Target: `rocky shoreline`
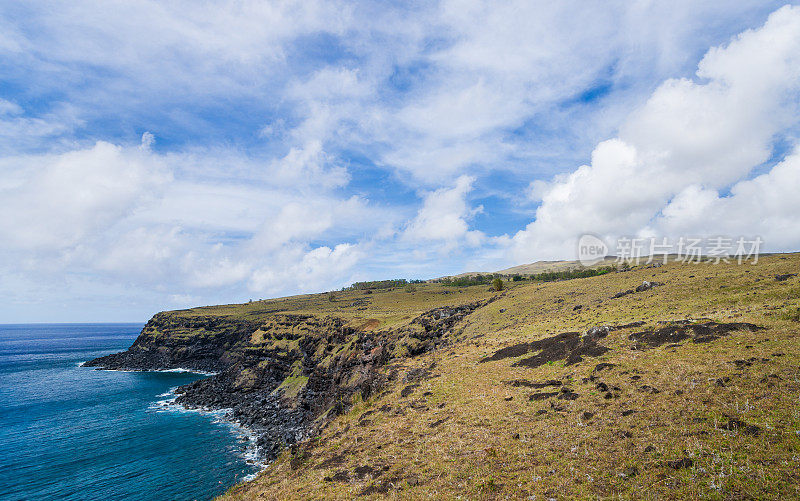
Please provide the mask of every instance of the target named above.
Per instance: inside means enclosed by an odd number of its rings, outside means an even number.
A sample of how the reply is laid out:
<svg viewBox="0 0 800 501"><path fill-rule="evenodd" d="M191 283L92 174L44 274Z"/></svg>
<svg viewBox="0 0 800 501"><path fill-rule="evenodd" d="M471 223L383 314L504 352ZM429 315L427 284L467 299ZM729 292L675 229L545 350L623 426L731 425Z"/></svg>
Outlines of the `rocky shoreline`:
<svg viewBox="0 0 800 501"><path fill-rule="evenodd" d="M378 391L395 378L390 361L426 352L448 344L457 333L453 328L464 318L492 300L430 310L418 316L402 328L382 331L363 330L350 326L341 318L307 315L275 314L264 320L254 321L215 316L187 315L176 312L157 313L146 325L129 350L88 361L83 366L109 370L153 371L182 369L215 374L177 388L175 404L191 410L228 410L227 419L247 430L255 437L258 462L271 462L284 447L290 446L314 434L332 418L347 409L355 395L365 398Z"/></svg>

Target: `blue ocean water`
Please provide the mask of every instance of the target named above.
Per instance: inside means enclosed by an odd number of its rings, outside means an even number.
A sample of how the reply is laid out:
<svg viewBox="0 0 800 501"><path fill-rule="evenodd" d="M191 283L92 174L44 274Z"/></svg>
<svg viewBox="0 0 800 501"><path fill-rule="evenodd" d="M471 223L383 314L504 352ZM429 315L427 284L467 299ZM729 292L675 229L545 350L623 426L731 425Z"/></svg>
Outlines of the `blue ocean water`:
<svg viewBox="0 0 800 501"><path fill-rule="evenodd" d="M233 426L223 423L213 415L164 408L156 404L168 398L170 390L204 376L192 373L99 371L78 366L80 362L128 348L142 328L141 324L36 324L32 325L0 325L0 500L36 499L81 500L105 499L172 500L208 499L224 492L227 488L258 469L245 458L246 438Z"/></svg>

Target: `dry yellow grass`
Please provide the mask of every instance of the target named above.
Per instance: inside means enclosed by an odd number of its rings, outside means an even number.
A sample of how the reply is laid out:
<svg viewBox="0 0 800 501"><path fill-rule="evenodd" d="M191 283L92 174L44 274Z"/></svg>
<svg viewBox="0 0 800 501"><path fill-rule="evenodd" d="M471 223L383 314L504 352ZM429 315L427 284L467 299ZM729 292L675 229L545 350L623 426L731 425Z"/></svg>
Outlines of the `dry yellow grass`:
<svg viewBox="0 0 800 501"><path fill-rule="evenodd" d="M783 499L800 497L800 324L792 318L800 307L800 279L777 281L774 275L800 272L800 254L768 256L755 265L669 264L659 268L638 268L630 272L551 283L520 283L501 293L500 298L466 317L460 339L446 348L414 358L399 360L385 368L397 374L391 387L332 421L318 437L284 453L253 481L233 487L223 499L350 499L355 498L502 499L594 498ZM521 357L479 363L499 349L569 331L583 331L597 325L622 324L644 320L643 327L615 330L599 342L611 351L568 366L561 360L533 368L511 365ZM377 293L368 310L350 311L304 297L283 300L299 311L341 315L352 320L377 319L382 326L395 323L421 309L492 295L484 286L442 296L439 286L425 285L417 293ZM628 335L669 320L709 318L718 322L750 322L767 328L756 332L736 331L709 343L684 342L637 350ZM509 385L513 379L537 383L557 379L580 396L573 400L550 398L531 400L530 395L554 390ZM662 286L616 299L610 297L645 280L664 282ZM361 293L346 293L339 300L353 301ZM612 368L596 371L599 362L615 364Z"/></svg>

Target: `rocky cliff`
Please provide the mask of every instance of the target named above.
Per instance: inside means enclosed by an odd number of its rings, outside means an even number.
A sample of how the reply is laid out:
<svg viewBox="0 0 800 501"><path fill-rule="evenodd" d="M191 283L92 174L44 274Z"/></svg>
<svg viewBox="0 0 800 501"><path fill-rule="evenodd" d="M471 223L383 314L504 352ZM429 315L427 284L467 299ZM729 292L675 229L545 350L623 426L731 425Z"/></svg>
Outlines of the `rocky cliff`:
<svg viewBox="0 0 800 501"><path fill-rule="evenodd" d="M243 318L230 315L204 314L197 310L158 313L148 322L137 339L127 351L106 356L87 362L86 366L108 369L143 370L186 369L217 373L212 376L178 388L176 402L188 408L230 409L230 418L257 433L259 454L266 459L274 457L281 448L294 443L313 433L334 416L347 408L354 397L368 398L392 379L391 361L423 353L448 343L457 335L458 324L469 314L491 300L487 299L459 305L431 309L398 326L381 330L377 320L357 321L336 316L277 312L255 318Z"/></svg>

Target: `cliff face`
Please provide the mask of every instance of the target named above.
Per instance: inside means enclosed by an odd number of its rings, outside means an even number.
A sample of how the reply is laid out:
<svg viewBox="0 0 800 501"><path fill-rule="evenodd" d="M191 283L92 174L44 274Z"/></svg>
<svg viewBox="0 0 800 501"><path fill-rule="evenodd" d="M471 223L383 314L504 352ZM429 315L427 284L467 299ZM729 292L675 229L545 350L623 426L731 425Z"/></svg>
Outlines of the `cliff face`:
<svg viewBox="0 0 800 501"><path fill-rule="evenodd" d="M127 351L106 356L87 362L85 366L127 370L157 370L183 368L209 372L218 372L224 370L237 362L243 354L236 348L247 342L252 332L258 328L257 324L250 321L210 316L187 317L168 312L161 312L151 318L133 344Z"/></svg>
<svg viewBox="0 0 800 501"><path fill-rule="evenodd" d="M218 373L177 389L177 402L189 408L231 409L231 418L257 433L259 451L265 458L272 458L283 446L295 443L322 426L331 418L347 408L356 393L366 398L382 388L394 376L387 364L390 360L419 354L449 342L457 325L464 317L485 304L487 300L432 309L395 328L372 331L377 321L354 322L332 315L293 314L277 312L255 319L221 315L187 314L183 312L165 312L155 315L146 325L137 339L127 351L91 360L86 366L108 369L151 370L181 368Z"/></svg>

